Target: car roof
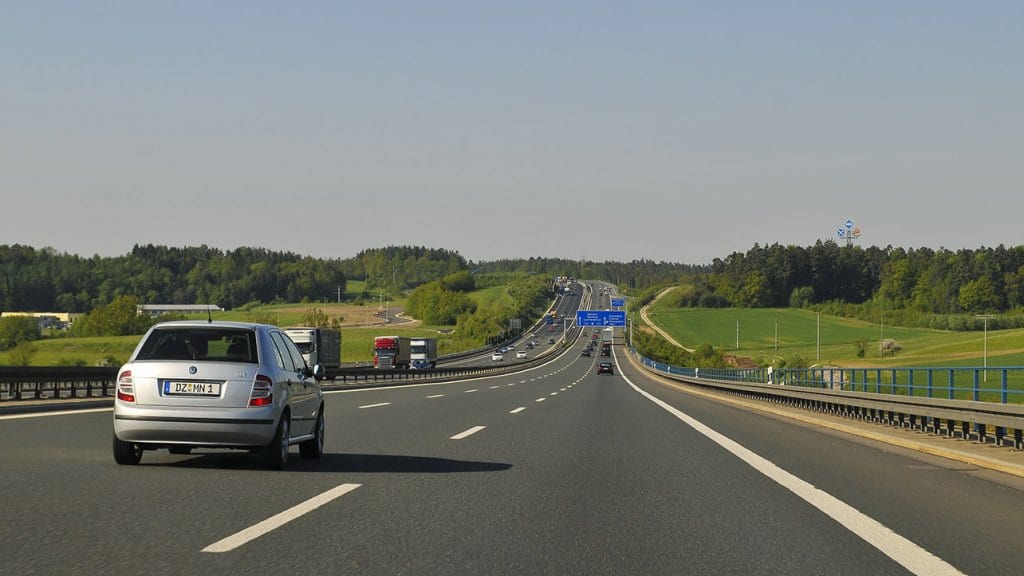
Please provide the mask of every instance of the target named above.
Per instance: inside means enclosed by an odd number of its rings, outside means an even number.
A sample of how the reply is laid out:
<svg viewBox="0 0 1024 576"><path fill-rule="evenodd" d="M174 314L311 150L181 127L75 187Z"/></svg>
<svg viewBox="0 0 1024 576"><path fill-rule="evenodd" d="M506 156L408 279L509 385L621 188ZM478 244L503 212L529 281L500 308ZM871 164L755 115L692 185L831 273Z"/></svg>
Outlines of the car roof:
<svg viewBox="0 0 1024 576"><path fill-rule="evenodd" d="M154 325L153 329L162 328L187 327L218 327L248 329L255 329L261 326L271 328L277 328L274 326L264 324L245 322L228 321L188 320L161 322Z"/></svg>

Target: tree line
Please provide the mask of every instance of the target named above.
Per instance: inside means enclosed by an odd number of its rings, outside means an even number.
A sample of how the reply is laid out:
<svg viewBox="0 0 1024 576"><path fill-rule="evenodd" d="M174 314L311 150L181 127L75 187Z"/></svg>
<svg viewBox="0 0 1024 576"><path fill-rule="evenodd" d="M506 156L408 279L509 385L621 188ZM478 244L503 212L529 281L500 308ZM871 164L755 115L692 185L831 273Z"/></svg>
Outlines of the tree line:
<svg viewBox="0 0 1024 576"><path fill-rule="evenodd" d="M110 303L123 296L135 297L140 303L214 304L227 308L235 308L249 302L289 302L320 301L345 288L346 280L341 261L319 259L287 252L276 252L260 248L241 248L226 251L205 246L179 248L137 244L128 255L113 257L86 257L58 252L50 248L37 249L19 245L2 245L0 249L0 311L42 311L85 312Z"/></svg>
<svg viewBox="0 0 1024 576"><path fill-rule="evenodd" d="M405 292L465 271L478 282L486 274L517 273L549 279L558 275L609 281L634 294L650 293L653 288L674 285L680 286L673 296L679 306L791 307L857 305L924 315L1024 314L1024 246L949 250L840 246L830 239L810 246L756 245L745 253L737 252L704 266L639 260L628 262L595 262L548 258L511 259L471 263L454 251L411 246L395 246L365 250L348 259L324 259L246 247L226 251L205 246L187 247L136 245L128 255L113 257L87 257L19 245L0 245L0 310L85 312L130 295L142 303L210 303L233 309L254 302L314 302L334 299L350 279L364 279L368 288L381 287Z"/></svg>
<svg viewBox="0 0 1024 576"><path fill-rule="evenodd" d="M756 246L744 253L734 253L723 259L715 259L707 272L684 277L670 297L669 303L681 307L807 307L838 316L855 317L876 321L882 314L898 325L957 330L976 329L980 322L974 317L983 314L996 314L989 327L1003 328L1024 326L1024 246L952 250L921 248L917 249L841 246L830 240L808 247L772 245Z"/></svg>

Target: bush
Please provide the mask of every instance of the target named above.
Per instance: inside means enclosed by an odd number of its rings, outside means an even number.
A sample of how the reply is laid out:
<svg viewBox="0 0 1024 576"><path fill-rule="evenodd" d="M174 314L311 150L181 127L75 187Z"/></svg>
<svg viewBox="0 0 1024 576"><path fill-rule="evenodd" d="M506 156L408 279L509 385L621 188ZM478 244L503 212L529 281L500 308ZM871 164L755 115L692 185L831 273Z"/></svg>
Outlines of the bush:
<svg viewBox="0 0 1024 576"><path fill-rule="evenodd" d="M867 345L867 341L862 339L856 342L856 356L859 358L864 358L866 354Z"/></svg>
<svg viewBox="0 0 1024 576"><path fill-rule="evenodd" d="M14 348L20 344L40 339L41 333L38 320L34 317L30 316L14 316L12 317L0 318L0 351Z"/></svg>
<svg viewBox="0 0 1024 576"><path fill-rule="evenodd" d="M319 308L314 307L306 310L303 314L300 320L301 325L305 326L325 329L338 330L340 331L343 320L343 316L331 316Z"/></svg>
<svg viewBox="0 0 1024 576"><path fill-rule="evenodd" d="M109 304L97 307L75 323L73 331L76 336L116 336L137 335L145 333L156 320L146 316L138 314L138 299L130 296L123 296L115 299Z"/></svg>
<svg viewBox="0 0 1024 576"><path fill-rule="evenodd" d="M802 308L814 303L815 295L813 287L808 286L794 288L791 294L789 302L789 306L792 308Z"/></svg>
<svg viewBox="0 0 1024 576"><path fill-rule="evenodd" d="M799 354L796 354L791 357L785 360L784 367L791 369L805 369L810 367L809 361Z"/></svg>
<svg viewBox="0 0 1024 576"><path fill-rule="evenodd" d="M27 366L31 364L31 361L38 351L34 344L30 342L23 342L17 346L8 353L8 359L11 365L16 366Z"/></svg>

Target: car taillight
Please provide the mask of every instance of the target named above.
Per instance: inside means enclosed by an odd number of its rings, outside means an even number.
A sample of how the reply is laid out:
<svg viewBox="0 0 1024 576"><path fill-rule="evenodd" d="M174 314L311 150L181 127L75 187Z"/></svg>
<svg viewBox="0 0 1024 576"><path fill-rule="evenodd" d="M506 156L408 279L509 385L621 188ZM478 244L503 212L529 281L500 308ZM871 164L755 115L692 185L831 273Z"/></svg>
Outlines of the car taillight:
<svg viewBox="0 0 1024 576"><path fill-rule="evenodd" d="M131 370L127 370L119 374L117 382L117 399L126 402L135 402L134 387Z"/></svg>
<svg viewBox="0 0 1024 576"><path fill-rule="evenodd" d="M255 378L249 402L249 407L259 407L271 405L273 401L272 388L273 390L273 382L267 375L257 374Z"/></svg>

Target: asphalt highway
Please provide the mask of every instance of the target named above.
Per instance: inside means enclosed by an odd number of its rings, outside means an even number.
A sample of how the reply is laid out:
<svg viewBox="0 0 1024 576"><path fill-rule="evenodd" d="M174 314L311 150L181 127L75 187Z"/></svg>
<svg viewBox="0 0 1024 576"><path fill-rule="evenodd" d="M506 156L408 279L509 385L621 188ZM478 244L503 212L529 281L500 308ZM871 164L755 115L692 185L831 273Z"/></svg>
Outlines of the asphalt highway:
<svg viewBox="0 0 1024 576"><path fill-rule="evenodd" d="M683 393L650 382L616 351L618 369L613 376L596 374L595 359L581 358L574 348L548 365L518 374L449 383L373 389L328 395L328 454L322 461L301 461L295 449L285 472L261 470L258 458L242 452L213 451L182 455L146 451L140 466L118 466L110 456L111 411L1 419L1 574L643 574L1019 574L1024 558L1018 538L1024 529L1024 493L1019 483L978 478L960 465L919 459Z"/></svg>
<svg viewBox="0 0 1024 576"><path fill-rule="evenodd" d="M294 447L286 471L266 471L254 454L212 450L183 455L147 451L139 466L117 466L110 455L111 412L107 409L70 414L0 417L0 574L558 574L702 574L1020 574L1024 561L1024 485L1014 478L979 474L966 465L910 454L661 386L630 365L617 342L615 375L597 375L595 359L579 356L580 343L545 365L518 373L467 381L329 393L326 400L327 438L325 459L304 462Z"/></svg>

